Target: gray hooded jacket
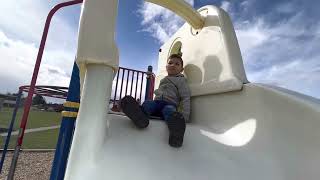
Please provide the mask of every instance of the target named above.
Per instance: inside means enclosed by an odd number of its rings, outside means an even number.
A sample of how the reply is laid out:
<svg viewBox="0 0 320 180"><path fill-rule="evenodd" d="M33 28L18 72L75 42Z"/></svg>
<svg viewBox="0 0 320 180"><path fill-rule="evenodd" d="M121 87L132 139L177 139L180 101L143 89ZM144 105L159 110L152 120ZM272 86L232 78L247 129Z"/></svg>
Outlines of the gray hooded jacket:
<svg viewBox="0 0 320 180"><path fill-rule="evenodd" d="M190 110L190 97L191 95L189 87L187 83L187 81L183 74L178 74L174 76L167 76L163 78L160 82L159 88L154 91L155 96L155 100L162 100L173 103L177 106L178 111L182 113L184 117L186 122L189 122Z"/></svg>

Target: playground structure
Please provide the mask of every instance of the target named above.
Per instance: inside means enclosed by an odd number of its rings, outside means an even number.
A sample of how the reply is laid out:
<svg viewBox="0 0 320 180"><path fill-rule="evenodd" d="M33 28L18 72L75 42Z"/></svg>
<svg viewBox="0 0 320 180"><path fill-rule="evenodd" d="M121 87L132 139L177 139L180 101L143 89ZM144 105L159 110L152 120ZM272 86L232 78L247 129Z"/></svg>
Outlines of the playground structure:
<svg viewBox="0 0 320 180"><path fill-rule="evenodd" d="M182 0L149 0L171 10L182 17L187 21L161 48L159 55L158 70L155 87L159 84L159 80L166 75L165 68L167 57L174 53L181 53L185 63L185 71L192 93L191 104L191 122L187 127L184 144L181 149L170 148L167 144L167 131L164 123L160 121L152 121L149 128L141 132L132 127L128 118L121 116L108 114L106 99L110 100L112 81L115 73L118 68L118 52L114 40L114 29L117 10L117 0L91 0L84 2L80 24L77 57L76 61L80 69L80 76L81 104L78 115L72 117L77 119L70 154L66 150L63 154L64 164L68 158L66 173L53 170L51 179L104 179L108 178L117 179L234 179L318 179L320 174L317 169L320 159L319 154L320 146L319 142L320 134L317 130L320 123L320 104L319 100L290 91L281 88L248 82L245 72L240 51L233 26L227 13L221 9L214 6L205 6L196 11ZM73 5L81 1L72 1Z"/></svg>
<svg viewBox="0 0 320 180"><path fill-rule="evenodd" d="M11 134L13 130L13 127L15 122L18 109L19 108L22 95L25 92L29 92L30 88L30 86L20 86L19 89L16 99L16 100L11 121L9 125L7 134L5 142L3 146L3 149L0 164L0 174L2 171L2 169L7 151L10 140ZM43 96L61 99L66 99L67 95L67 90L69 89L65 87L53 86L35 86L34 93L35 94Z"/></svg>
<svg viewBox="0 0 320 180"><path fill-rule="evenodd" d="M147 72L125 68L119 67L114 83L115 83L115 87L112 92L113 98L109 101L112 105L112 111L119 112L116 102L126 95L131 95L137 99L143 100L152 97L149 95L153 93L154 75L152 72L152 66L149 66ZM15 122L18 109L20 107L22 94L24 93L28 93L30 89L30 86L20 86L16 97L15 104L11 121L9 125L7 134L5 142L3 146L2 155L0 163L0 173L2 172L2 168L4 163L13 128ZM37 85L34 90L34 94L39 95L46 97L56 98L66 100L68 93L68 87L50 86L41 86ZM77 66L75 66L75 74L73 74L73 83L70 84L71 90L79 89L79 82ZM64 111L72 106L72 103L68 102L64 102ZM67 116L69 114L65 111L61 113ZM73 95L80 94L75 91L71 94ZM142 97L143 93L146 96ZM144 84L144 79L146 80Z"/></svg>

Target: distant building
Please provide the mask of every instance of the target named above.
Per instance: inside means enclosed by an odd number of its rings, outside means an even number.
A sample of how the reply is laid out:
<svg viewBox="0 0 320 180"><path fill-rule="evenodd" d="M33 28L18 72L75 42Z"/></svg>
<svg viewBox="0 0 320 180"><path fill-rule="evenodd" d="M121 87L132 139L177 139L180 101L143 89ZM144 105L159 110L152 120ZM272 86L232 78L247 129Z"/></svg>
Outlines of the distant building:
<svg viewBox="0 0 320 180"><path fill-rule="evenodd" d="M0 99L3 99L7 97L7 95L1 94L0 95Z"/></svg>
<svg viewBox="0 0 320 180"><path fill-rule="evenodd" d="M16 96L8 95L0 94L0 109L3 107L14 107L16 103Z"/></svg>
<svg viewBox="0 0 320 180"><path fill-rule="evenodd" d="M16 101L12 100L4 100L3 103L3 107L15 107Z"/></svg>

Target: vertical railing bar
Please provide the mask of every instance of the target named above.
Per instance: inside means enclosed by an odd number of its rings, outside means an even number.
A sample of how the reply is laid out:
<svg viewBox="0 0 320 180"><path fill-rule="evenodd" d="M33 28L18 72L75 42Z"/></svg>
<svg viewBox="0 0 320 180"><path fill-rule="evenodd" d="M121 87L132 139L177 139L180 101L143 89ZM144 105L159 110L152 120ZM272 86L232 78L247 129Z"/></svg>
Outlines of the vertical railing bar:
<svg viewBox="0 0 320 180"><path fill-rule="evenodd" d="M142 90L144 79L144 74L146 73L142 73L141 87L140 90L140 102L142 102Z"/></svg>
<svg viewBox="0 0 320 180"><path fill-rule="evenodd" d="M127 91L129 82L129 75L131 70L128 70L126 83L125 96L127 95Z"/></svg>
<svg viewBox="0 0 320 180"><path fill-rule="evenodd" d="M122 93L123 83L125 71L125 69L122 69L122 78L121 82L120 95L120 100L122 97Z"/></svg>
<svg viewBox="0 0 320 180"><path fill-rule="evenodd" d="M138 82L139 72L137 72L136 84L135 91L135 98L136 100L137 90Z"/></svg>
<svg viewBox="0 0 320 180"><path fill-rule="evenodd" d="M132 71L132 75L131 84L130 97L132 95L132 91L134 78L135 71Z"/></svg>
<svg viewBox="0 0 320 180"><path fill-rule="evenodd" d="M121 68L119 68L117 73L116 84L114 96L114 98L113 107L115 105L117 92L118 82L120 71Z"/></svg>

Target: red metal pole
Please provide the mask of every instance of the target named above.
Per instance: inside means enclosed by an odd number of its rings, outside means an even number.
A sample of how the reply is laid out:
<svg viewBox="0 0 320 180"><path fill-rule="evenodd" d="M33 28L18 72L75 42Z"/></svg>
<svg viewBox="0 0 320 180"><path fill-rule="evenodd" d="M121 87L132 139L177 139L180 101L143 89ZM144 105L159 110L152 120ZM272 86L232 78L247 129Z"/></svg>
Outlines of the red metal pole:
<svg viewBox="0 0 320 180"><path fill-rule="evenodd" d="M39 49L34 69L29 91L28 95L24 109L24 111L21 122L20 127L20 131L22 131L19 135L17 143L17 145L21 146L28 117L32 101L32 98L34 91L37 78L41 62L47 36L51 20L56 11L63 7L81 3L84 1L82 0L73 0L75 1L66 2L56 5L49 13L46 20Z"/></svg>
<svg viewBox="0 0 320 180"><path fill-rule="evenodd" d="M56 11L58 11L60 8L73 5L78 4L83 2L83 0L75 0L67 2L61 3L55 6L49 13L46 20L45 25L43 32L42 37L40 44L36 61L34 68L33 74L28 95L25 106L24 105L24 110L20 125L19 134L17 141L17 143L15 149L15 156L13 157L8 178L8 180L9 180L13 179L15 168L18 158L18 154L20 150L23 141L24 133L27 122L30 109L32 101L32 97L34 92L36 82L40 66L42 57L49 28L51 20Z"/></svg>
<svg viewBox="0 0 320 180"><path fill-rule="evenodd" d="M153 98L154 89L155 83L155 76L153 73L150 78L151 78L151 83L149 92L149 96L152 101Z"/></svg>

